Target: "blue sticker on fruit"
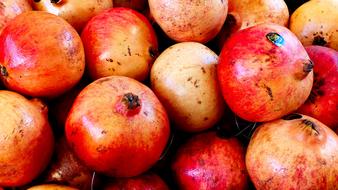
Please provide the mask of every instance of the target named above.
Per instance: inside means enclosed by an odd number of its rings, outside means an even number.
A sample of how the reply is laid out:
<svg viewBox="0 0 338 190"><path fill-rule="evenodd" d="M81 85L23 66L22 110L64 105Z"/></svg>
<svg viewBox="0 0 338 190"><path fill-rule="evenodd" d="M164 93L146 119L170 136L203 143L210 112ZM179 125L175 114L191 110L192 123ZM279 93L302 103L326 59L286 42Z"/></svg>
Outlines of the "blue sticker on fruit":
<svg viewBox="0 0 338 190"><path fill-rule="evenodd" d="M280 47L283 45L284 45L284 38L280 35L278 33L272 32L270 33L269 33L266 35L267 39L277 46Z"/></svg>

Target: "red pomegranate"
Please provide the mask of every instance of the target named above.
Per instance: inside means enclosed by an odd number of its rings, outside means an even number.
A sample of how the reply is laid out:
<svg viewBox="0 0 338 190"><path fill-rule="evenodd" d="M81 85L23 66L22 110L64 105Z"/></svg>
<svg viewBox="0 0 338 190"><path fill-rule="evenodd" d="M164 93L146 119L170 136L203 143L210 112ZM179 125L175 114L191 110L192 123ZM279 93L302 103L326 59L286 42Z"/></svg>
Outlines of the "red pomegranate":
<svg viewBox="0 0 338 190"><path fill-rule="evenodd" d="M314 84L310 95L308 99L298 110L298 112L315 118L322 122L329 127L333 129L338 129L338 119L336 118L338 115L338 54L335 50L328 48L320 46L310 46L306 48L307 52L311 59L314 63Z"/></svg>
<svg viewBox="0 0 338 190"><path fill-rule="evenodd" d="M268 121L276 119L296 110L305 102L311 91L313 80L313 64L304 48L295 35L286 28L275 24L261 24L239 31L231 36L224 46L221 53L218 68L218 77L224 98L232 111L242 118L249 121L260 122Z"/></svg>
<svg viewBox="0 0 338 190"><path fill-rule="evenodd" d="M210 190L223 189L246 189L248 184L248 177L245 166L245 150L237 139L233 138L227 139L223 139L217 136L216 132L210 132L195 136L191 139L179 149L173 161L172 166L173 173L180 189L206 189Z"/></svg>
<svg viewBox="0 0 338 190"><path fill-rule="evenodd" d="M8 187L19 186L29 183L39 175L45 168L49 162L50 159L53 152L53 145L54 143L52 131L48 122L47 111L47 107L42 102L37 99L28 100L20 94L10 91L0 90L0 106L2 110L0 113L0 119L2 122L0 129L0 186Z"/></svg>
<svg viewBox="0 0 338 190"><path fill-rule="evenodd" d="M26 95L37 97L55 97L63 93L73 87L80 79L84 71L85 64L83 47L81 39L73 27L60 17L48 13L36 11L28 11L16 17L7 24L0 36L0 72L1 78L5 85L10 89Z"/></svg>
<svg viewBox="0 0 338 190"><path fill-rule="evenodd" d="M77 155L87 166L96 171L114 177L130 177L138 175L144 172L152 166L160 157L166 145L170 132L168 116L161 103L150 89L136 80L130 78L119 76L103 77L95 81L82 90L76 99L71 109L66 122L65 131L68 142Z"/></svg>
<svg viewBox="0 0 338 190"><path fill-rule="evenodd" d="M118 75L130 77L142 81L146 79L149 73L152 64L157 54L158 45L155 32L146 17L134 10L127 8L113 8L101 13L90 20L84 29L81 36L83 41L86 54L86 59L89 73L92 78L96 79L107 76Z"/></svg>
<svg viewBox="0 0 338 190"><path fill-rule="evenodd" d="M169 190L168 186L166 184L158 175L152 173L149 173L130 178L117 178L112 182L105 187L104 190L155 190Z"/></svg>
<svg viewBox="0 0 338 190"><path fill-rule="evenodd" d="M263 124L257 129L251 139L247 150L246 159L246 165L252 181L257 189L265 190L274 189L338 189L338 136L329 128L317 120L308 116L296 114L292 114L284 118Z"/></svg>

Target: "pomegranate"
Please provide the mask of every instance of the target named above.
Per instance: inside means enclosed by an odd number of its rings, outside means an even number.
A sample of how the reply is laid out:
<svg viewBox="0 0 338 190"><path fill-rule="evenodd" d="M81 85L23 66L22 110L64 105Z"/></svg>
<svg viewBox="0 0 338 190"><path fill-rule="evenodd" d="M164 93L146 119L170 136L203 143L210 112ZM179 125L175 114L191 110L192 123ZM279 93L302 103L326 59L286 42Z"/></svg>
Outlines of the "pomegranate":
<svg viewBox="0 0 338 190"><path fill-rule="evenodd" d="M28 2L27 0L1 0L0 3L0 35L5 25L12 19L18 15L24 12L32 10L32 8Z"/></svg>
<svg viewBox="0 0 338 190"><path fill-rule="evenodd" d="M76 187L82 190L90 190L93 172L90 171L87 167L82 164L70 149L64 136L57 141L55 151L55 157L49 165L49 169L45 172L44 177L45 181L49 183L59 183L68 185L74 187Z"/></svg>
<svg viewBox="0 0 338 190"><path fill-rule="evenodd" d="M248 177L245 165L245 150L237 139L233 138L227 139L223 139L217 136L216 132L209 132L192 137L186 144L182 145L178 151L176 156L173 161L172 168L175 178L181 190L182 189L208 189L212 190L221 189L247 189Z"/></svg>
<svg viewBox="0 0 338 190"><path fill-rule="evenodd" d="M218 68L218 76L223 95L227 103L233 112L245 120L256 122L261 122L273 120L281 117L296 110L305 102L311 91L313 80L313 63L308 56L306 51L295 35L290 32L287 28L274 24L260 24L240 31L232 35L223 48L220 57Z"/></svg>
<svg viewBox="0 0 338 190"><path fill-rule="evenodd" d="M48 13L35 11L30 11L22 14L10 21L4 29L0 37L0 76L5 85L10 89L26 95L37 97L55 97L65 92L74 86L81 78L84 71L85 64L83 47L81 39L75 30L65 21L61 18Z"/></svg>
<svg viewBox="0 0 338 190"><path fill-rule="evenodd" d="M34 179L44 170L48 163L53 152L53 145L54 143L52 131L48 122L47 113L47 107L42 102L37 99L28 100L21 95L10 91L0 90L0 106L2 110L0 113L0 119L2 122L0 129L0 186L8 187L13 186L20 186L29 183Z"/></svg>
<svg viewBox="0 0 338 190"><path fill-rule="evenodd" d="M104 190L123 190L121 189L132 190L169 190L168 186L166 184L160 177L155 174L151 173L147 173L142 175L130 178L118 178L116 179L105 187Z"/></svg>
<svg viewBox="0 0 338 190"><path fill-rule="evenodd" d="M317 120L308 116L297 114L292 114L284 118L263 124L254 133L249 144L246 156L246 165L252 181L257 189L338 189L338 136L329 128Z"/></svg>
<svg viewBox="0 0 338 190"><path fill-rule="evenodd" d="M307 52L311 59L314 63L314 84L310 95L308 99L297 111L301 113L313 117L317 119L329 127L333 129L338 128L338 119L335 117L338 116L338 55L337 51L329 48L318 46L310 46L306 48Z"/></svg>
<svg viewBox="0 0 338 190"><path fill-rule="evenodd" d="M228 5L228 0L206 0L208 1L192 0L188 1L184 0L149 0L148 3L149 3L150 11L156 21L168 36L176 41L182 42L185 41L192 41L204 43L214 38L221 29L222 25L223 25L227 15Z"/></svg>
<svg viewBox="0 0 338 190"><path fill-rule="evenodd" d="M86 1L80 0L32 0L33 7L35 10L44 11L54 14L63 18L73 26L76 30L80 32L88 21L94 16L107 9L113 7L113 0L84 0Z"/></svg>
<svg viewBox="0 0 338 190"><path fill-rule="evenodd" d="M338 27L337 23L338 17L338 0L311 0L298 8L292 15L290 21L290 30L297 36L304 46L313 45L320 45L329 47L338 50Z"/></svg>
<svg viewBox="0 0 338 190"><path fill-rule="evenodd" d="M26 190L79 190L79 189L71 187L61 185L51 184L47 184L43 185L39 185L32 187L31 187Z"/></svg>
<svg viewBox="0 0 338 190"><path fill-rule="evenodd" d="M172 46L165 50L156 60L151 70L151 87L164 105L168 112L170 117L179 129L191 132L201 131L212 127L219 121L223 113L224 103L217 81L216 70L216 66L218 62L218 56L208 48L202 44L195 42L183 42Z"/></svg>
<svg viewBox="0 0 338 190"><path fill-rule="evenodd" d="M126 7L134 9L139 11L143 11L146 7L147 3L147 0L113 0L114 2L114 7Z"/></svg>
<svg viewBox="0 0 338 190"><path fill-rule="evenodd" d="M170 133L169 122L166 112L160 102L150 89L136 80L126 77L116 76L102 78L95 81L82 90L76 99L71 109L66 121L65 131L68 142L77 155L87 166L96 171L114 177L130 177L138 175L149 169L160 157L166 145Z"/></svg>
<svg viewBox="0 0 338 190"><path fill-rule="evenodd" d="M157 53L158 46L155 32L145 16L129 8L114 8L103 12L91 19L82 32L82 39L84 43L89 74L94 80L102 77L114 75L120 75L130 77L142 81L146 79L149 73L149 71Z"/></svg>

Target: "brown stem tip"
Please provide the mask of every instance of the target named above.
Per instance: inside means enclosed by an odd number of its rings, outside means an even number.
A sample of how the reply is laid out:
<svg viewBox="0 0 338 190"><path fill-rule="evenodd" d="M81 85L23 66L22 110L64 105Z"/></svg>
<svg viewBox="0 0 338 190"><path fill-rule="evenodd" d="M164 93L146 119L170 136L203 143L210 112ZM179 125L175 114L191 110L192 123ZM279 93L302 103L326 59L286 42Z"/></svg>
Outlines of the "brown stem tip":
<svg viewBox="0 0 338 190"><path fill-rule="evenodd" d="M140 100L138 96L133 94L134 93L127 93L125 94L124 94L123 98L123 102L125 103L129 110L133 110L139 107L140 105Z"/></svg>

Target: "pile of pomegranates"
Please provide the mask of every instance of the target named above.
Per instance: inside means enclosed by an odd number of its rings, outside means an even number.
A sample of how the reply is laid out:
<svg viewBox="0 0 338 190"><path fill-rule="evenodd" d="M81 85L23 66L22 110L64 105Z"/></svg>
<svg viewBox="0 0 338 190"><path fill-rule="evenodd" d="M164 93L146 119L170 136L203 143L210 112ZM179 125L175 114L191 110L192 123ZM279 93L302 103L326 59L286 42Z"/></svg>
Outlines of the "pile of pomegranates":
<svg viewBox="0 0 338 190"><path fill-rule="evenodd" d="M338 190L338 0L128 0L0 0L0 190L160 190L179 189L186 190L317 189Z"/></svg>

